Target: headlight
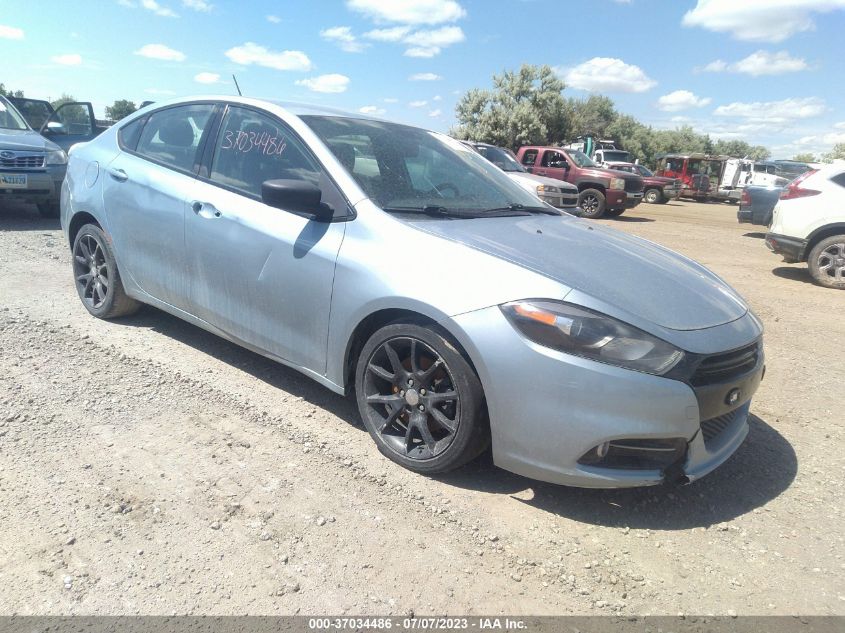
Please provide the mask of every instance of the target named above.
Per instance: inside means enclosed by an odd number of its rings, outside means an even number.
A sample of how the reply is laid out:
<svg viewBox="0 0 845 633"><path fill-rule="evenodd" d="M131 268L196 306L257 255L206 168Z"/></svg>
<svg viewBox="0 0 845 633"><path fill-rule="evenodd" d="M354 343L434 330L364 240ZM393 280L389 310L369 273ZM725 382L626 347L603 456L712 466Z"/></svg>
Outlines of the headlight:
<svg viewBox="0 0 845 633"><path fill-rule="evenodd" d="M537 194L546 193L560 193L560 189L554 186L545 185L540 183L536 188Z"/></svg>
<svg viewBox="0 0 845 633"><path fill-rule="evenodd" d="M63 165L67 164L68 160L67 154L62 150L61 149L57 150L47 151L46 162L47 165Z"/></svg>
<svg viewBox="0 0 845 633"><path fill-rule="evenodd" d="M629 325L607 316L561 302L542 300L512 302L499 307L514 327L530 340L540 345L563 352L638 371L659 375L665 374L683 358L683 352L663 341Z"/></svg>
<svg viewBox="0 0 845 633"><path fill-rule="evenodd" d="M621 178L612 178L610 181L610 189L623 190L625 189L625 179Z"/></svg>

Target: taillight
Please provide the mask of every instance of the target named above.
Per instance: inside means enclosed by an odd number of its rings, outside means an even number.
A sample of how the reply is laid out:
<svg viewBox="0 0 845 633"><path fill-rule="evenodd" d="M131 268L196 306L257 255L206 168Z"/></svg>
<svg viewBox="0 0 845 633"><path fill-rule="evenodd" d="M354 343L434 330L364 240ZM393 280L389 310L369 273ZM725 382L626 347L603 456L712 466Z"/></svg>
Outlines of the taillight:
<svg viewBox="0 0 845 633"><path fill-rule="evenodd" d="M817 195L822 192L817 190L804 188L801 185L806 179L818 171L819 170L809 170L798 177L790 183L780 196L780 200L787 200L811 196Z"/></svg>
<svg viewBox="0 0 845 633"><path fill-rule="evenodd" d="M751 206L752 202L750 194L747 189L743 189L741 194L740 205L743 206Z"/></svg>

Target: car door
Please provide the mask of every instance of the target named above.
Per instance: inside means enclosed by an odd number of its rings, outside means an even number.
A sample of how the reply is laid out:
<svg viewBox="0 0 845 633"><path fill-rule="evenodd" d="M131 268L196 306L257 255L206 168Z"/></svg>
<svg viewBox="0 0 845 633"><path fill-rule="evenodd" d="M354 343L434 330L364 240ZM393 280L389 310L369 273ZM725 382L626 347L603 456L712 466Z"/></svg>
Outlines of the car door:
<svg viewBox="0 0 845 633"><path fill-rule="evenodd" d="M568 172L568 165L566 157L563 153L551 150L545 150L540 162L540 167L534 169L534 173L545 176L561 180L565 180Z"/></svg>
<svg viewBox="0 0 845 633"><path fill-rule="evenodd" d="M41 129L43 125L47 123L54 110L51 104L47 101L20 97L7 97L26 120L30 127L36 131Z"/></svg>
<svg viewBox="0 0 845 633"><path fill-rule="evenodd" d="M196 315L237 339L301 367L324 373L330 304L336 259L351 211L339 190L303 142L280 120L263 111L231 104L224 114L214 143L209 145L200 179L195 184L187 212L186 233L189 260L187 266L192 303ZM332 205L338 221L325 223L263 204L261 197L262 182L273 179L306 180L321 187L323 201Z"/></svg>
<svg viewBox="0 0 845 633"><path fill-rule="evenodd" d="M105 167L103 177L103 198L109 229L122 274L127 275L145 292L156 299L181 309L188 309L189 301L185 279L185 225L186 201L191 194L205 137L210 131L216 105L209 103L197 103L160 109L122 126L118 132L118 141L122 152Z"/></svg>
<svg viewBox="0 0 845 633"><path fill-rule="evenodd" d="M41 134L67 151L76 143L89 141L97 136L101 131L96 122L91 102L68 102L60 105L49 117L40 129Z"/></svg>

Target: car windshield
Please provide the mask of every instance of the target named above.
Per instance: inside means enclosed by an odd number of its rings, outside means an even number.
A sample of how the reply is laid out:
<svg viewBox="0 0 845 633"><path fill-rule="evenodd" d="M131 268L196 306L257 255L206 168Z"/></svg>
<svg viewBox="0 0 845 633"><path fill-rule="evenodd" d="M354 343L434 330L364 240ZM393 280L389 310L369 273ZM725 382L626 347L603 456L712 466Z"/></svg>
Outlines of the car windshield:
<svg viewBox="0 0 845 633"><path fill-rule="evenodd" d="M647 177L651 177L654 176L653 172L646 167L642 165L636 165L636 169L639 171L640 175Z"/></svg>
<svg viewBox="0 0 845 633"><path fill-rule="evenodd" d="M477 149L481 155L505 172L527 172L518 161L512 152L503 148L483 146L479 146Z"/></svg>
<svg viewBox="0 0 845 633"><path fill-rule="evenodd" d="M534 211L558 213L515 183L499 169L472 149L444 135L409 126L380 121L328 116L308 115L300 117L322 140L370 198L386 211L474 217L489 215L519 215Z"/></svg>
<svg viewBox="0 0 845 633"><path fill-rule="evenodd" d="M2 97L0 97L0 128L4 129L21 130L27 130L28 126L22 116L17 111L12 104Z"/></svg>
<svg viewBox="0 0 845 633"><path fill-rule="evenodd" d="M578 167L581 168L596 167L596 164L587 156L582 152L578 150L568 150L569 156Z"/></svg>

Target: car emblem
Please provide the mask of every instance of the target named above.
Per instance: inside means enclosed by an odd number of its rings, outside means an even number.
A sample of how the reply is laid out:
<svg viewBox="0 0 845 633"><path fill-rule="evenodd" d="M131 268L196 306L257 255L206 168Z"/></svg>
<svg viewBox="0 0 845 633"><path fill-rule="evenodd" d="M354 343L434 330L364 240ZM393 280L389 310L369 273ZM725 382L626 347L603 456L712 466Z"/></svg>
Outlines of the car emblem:
<svg viewBox="0 0 845 633"><path fill-rule="evenodd" d="M740 399L741 393L740 389L735 388L728 392L724 402L728 405L733 405L737 403Z"/></svg>
<svg viewBox="0 0 845 633"><path fill-rule="evenodd" d="M7 159L12 159L15 157L15 153L10 151L1 151L0 154L0 158Z"/></svg>

